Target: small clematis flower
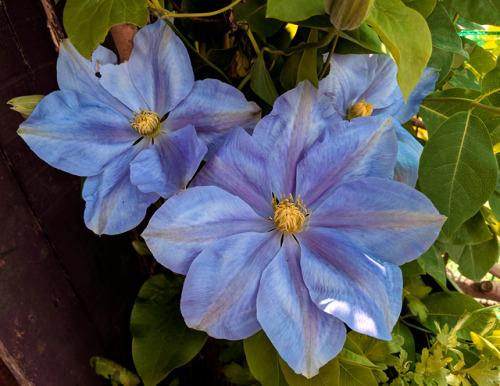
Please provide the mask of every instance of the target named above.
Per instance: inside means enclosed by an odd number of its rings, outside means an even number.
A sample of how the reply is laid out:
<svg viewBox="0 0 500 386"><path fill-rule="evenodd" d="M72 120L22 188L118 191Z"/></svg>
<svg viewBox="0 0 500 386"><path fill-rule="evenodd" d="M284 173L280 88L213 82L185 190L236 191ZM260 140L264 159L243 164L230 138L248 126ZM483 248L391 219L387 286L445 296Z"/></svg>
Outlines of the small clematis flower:
<svg viewBox="0 0 500 386"><path fill-rule="evenodd" d="M263 329L281 356L295 372L311 378L342 349L346 334L345 323L353 330L388 341L401 309L402 277L399 265L414 259L427 250L437 237L444 219L425 196L411 187L390 179L396 158L397 140L390 120L377 117L358 118L349 122L341 119L333 108L330 100L307 82L277 98L272 112L259 122L251 136L242 129L235 129L227 138L225 143L193 180L195 186L171 198L153 215L143 235L155 258L166 267L186 276L181 299L181 311L188 326L205 331L213 337L234 340L246 338Z"/></svg>
<svg viewBox="0 0 500 386"><path fill-rule="evenodd" d="M394 172L394 179L414 187L418 177L418 169L419 161L423 148L417 140L400 125L413 117L418 111L421 103L425 96L434 90L435 83L438 78L438 70L429 68L425 69L420 80L405 104L401 91L397 83L397 64L387 55L352 55L334 55L330 62L330 74L319 82L319 89L331 98L333 106L343 118L349 120L362 116L371 116L392 117L395 131L398 138L398 154Z"/></svg>
<svg viewBox="0 0 500 386"><path fill-rule="evenodd" d="M59 90L45 97L17 131L37 155L52 166L75 175L87 177L81 194L86 202L84 217L86 225L97 234L118 234L137 226L144 217L148 206L160 197L168 198L185 188L199 166L203 158L207 159L223 141L228 132L237 125L251 130L260 117L260 110L256 104L247 101L239 90L218 80L208 79L195 82L187 49L162 19L140 30L134 37L134 45L129 61L116 65L116 55L100 45L92 55L92 61L88 61L78 53L67 39L62 42L57 65Z"/></svg>

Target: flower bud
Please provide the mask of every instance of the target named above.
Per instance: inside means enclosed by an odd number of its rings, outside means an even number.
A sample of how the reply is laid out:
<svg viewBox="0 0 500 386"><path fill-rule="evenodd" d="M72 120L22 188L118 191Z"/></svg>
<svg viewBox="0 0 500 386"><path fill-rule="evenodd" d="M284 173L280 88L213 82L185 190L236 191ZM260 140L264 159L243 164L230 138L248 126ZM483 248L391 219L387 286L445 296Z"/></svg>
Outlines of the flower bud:
<svg viewBox="0 0 500 386"><path fill-rule="evenodd" d="M325 7L326 13L330 15L330 20L334 27L339 30L353 30L360 26L368 17L374 5L374 0L325 0Z"/></svg>

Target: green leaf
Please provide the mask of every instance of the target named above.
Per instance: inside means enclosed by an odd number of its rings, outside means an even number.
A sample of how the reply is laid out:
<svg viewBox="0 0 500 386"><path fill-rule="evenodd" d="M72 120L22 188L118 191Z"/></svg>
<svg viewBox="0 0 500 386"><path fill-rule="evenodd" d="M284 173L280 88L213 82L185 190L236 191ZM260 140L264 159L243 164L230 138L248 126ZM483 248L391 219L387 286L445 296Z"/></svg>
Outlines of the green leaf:
<svg viewBox="0 0 500 386"><path fill-rule="evenodd" d="M339 362L336 357L319 369L319 374L309 379L301 375L295 373L282 358L279 358L279 362L286 380L290 386L334 386L343 385L343 383L339 382Z"/></svg>
<svg viewBox="0 0 500 386"><path fill-rule="evenodd" d="M431 14L434 9L436 5L437 0L403 0L406 5L416 10L420 13L426 18Z"/></svg>
<svg viewBox="0 0 500 386"><path fill-rule="evenodd" d="M310 0L306 1L300 0L268 0L266 17L286 21L298 21L307 19L312 16L325 14L325 7L324 0Z"/></svg>
<svg viewBox="0 0 500 386"><path fill-rule="evenodd" d="M480 77L482 77L495 68L496 60L495 56L491 53L484 49L477 44L470 55L470 59L466 63L473 68L478 73Z"/></svg>
<svg viewBox="0 0 500 386"><path fill-rule="evenodd" d="M440 49L436 47L433 47L432 55L427 65L429 67L435 68L439 69L439 77L436 83L438 84L449 75L454 55L452 51L445 51Z"/></svg>
<svg viewBox="0 0 500 386"><path fill-rule="evenodd" d="M377 386L379 383L371 370L358 366L350 364L340 360L339 363L340 370L339 383L336 385L349 386Z"/></svg>
<svg viewBox="0 0 500 386"><path fill-rule="evenodd" d="M461 40L456 31L455 26L449 17L448 13L442 4L438 2L430 16L426 18L432 38L432 45L440 49L448 51L456 52L468 57L468 53L463 49Z"/></svg>
<svg viewBox="0 0 500 386"><path fill-rule="evenodd" d="M233 9L235 20L245 20L249 25L252 31L257 33L263 37L269 37L276 33L283 24L280 20L268 18L266 20L267 0L247 0L243 3L237 4Z"/></svg>
<svg viewBox="0 0 500 386"><path fill-rule="evenodd" d="M449 80L449 84L456 88L470 89L473 90L480 91L481 87L478 79L472 70L468 68L460 68L455 70L455 75Z"/></svg>
<svg viewBox="0 0 500 386"><path fill-rule="evenodd" d="M498 58L495 66L492 70L485 74L482 80L481 85L481 90L483 94L492 93L486 98L495 106L500 106L500 58Z"/></svg>
<svg viewBox="0 0 500 386"><path fill-rule="evenodd" d="M233 362L224 367L223 370L224 375L230 380L232 384L239 385L255 385L256 381L248 369L245 368L237 363Z"/></svg>
<svg viewBox="0 0 500 386"><path fill-rule="evenodd" d="M132 245L135 251L140 255L146 255L144 256L152 255L152 254L147 245L144 241L134 240L132 241Z"/></svg>
<svg viewBox="0 0 500 386"><path fill-rule="evenodd" d="M145 386L155 385L165 378L172 370L189 362L202 348L207 338L205 333L191 329L187 327L180 312L180 294L182 286L182 277L171 274L166 275L156 275L146 281L140 290L132 310L130 326L132 337L132 354L135 366L143 381Z"/></svg>
<svg viewBox="0 0 500 386"><path fill-rule="evenodd" d="M283 87L287 90L295 88L300 81L307 79L317 87L318 83L317 64L318 57L316 48L310 48L291 55L286 61L280 74L280 81ZM315 42L317 41L317 29L311 29L308 39L308 43Z"/></svg>
<svg viewBox="0 0 500 386"><path fill-rule="evenodd" d="M378 366L373 363L367 358L364 355L360 355L353 352L345 348L343 348L339 354L338 359L339 359L344 363L361 366L365 367L370 368L378 369Z"/></svg>
<svg viewBox="0 0 500 386"><path fill-rule="evenodd" d="M279 355L274 347L267 337L263 330L262 330L243 341L244 348L248 365L253 376L264 386L286 386L287 384L280 366L279 359L280 359Z"/></svg>
<svg viewBox="0 0 500 386"><path fill-rule="evenodd" d="M279 96L277 92L274 84L265 63L263 56L263 51L261 51L251 69L251 89L262 99L271 106L272 106L275 100Z"/></svg>
<svg viewBox="0 0 500 386"><path fill-rule="evenodd" d="M398 321L392 332L392 336L401 336L404 340L404 341L401 347L407 352L408 356L408 360L413 361L415 360L415 341L412 333L408 327L404 324L402 322Z"/></svg>
<svg viewBox="0 0 500 386"><path fill-rule="evenodd" d="M443 289L446 289L446 273L445 264L443 259L440 253L436 250L435 246L431 246L427 251L418 258L418 261L427 274L434 278Z"/></svg>
<svg viewBox="0 0 500 386"><path fill-rule="evenodd" d="M482 24L500 25L500 3L496 0L453 0L453 7L461 16L470 21Z"/></svg>
<svg viewBox="0 0 500 386"><path fill-rule="evenodd" d="M472 312L467 312L463 314L459 320L459 330L463 330L467 334L474 332L482 336L497 328L500 322L497 317L496 313L498 309L498 305L487 307L483 307Z"/></svg>
<svg viewBox="0 0 500 386"><path fill-rule="evenodd" d="M462 245L467 244L479 244L491 239L493 236L485 222L483 217L479 211L478 213L465 222L457 231L450 241L451 244L458 244Z"/></svg>
<svg viewBox="0 0 500 386"><path fill-rule="evenodd" d="M448 238L469 218L475 214L492 194L497 184L497 165L488 131L480 119L468 113L460 112L455 114L443 123L430 138L425 146L421 157L419 171L419 179L422 190L431 200L440 212L448 217L442 229Z"/></svg>
<svg viewBox="0 0 500 386"><path fill-rule="evenodd" d="M90 60L92 53L99 44L103 42L110 28L115 25L123 23L130 23L142 27L146 25L149 13L146 1L142 0L127 0L126 2L121 0L67 0L64 8L63 19L64 27L71 42L80 53L86 58Z"/></svg>
<svg viewBox="0 0 500 386"><path fill-rule="evenodd" d="M112 360L96 356L95 356L90 359L90 364L97 374L111 381L112 384L127 386L135 386L140 385L141 381L137 375L120 365L113 361Z"/></svg>
<svg viewBox="0 0 500 386"><path fill-rule="evenodd" d="M377 32L383 43L387 46L398 66L397 80L402 92L405 101L418 82L424 69L431 55L432 49L431 35L426 21L422 15L413 9L408 7L400 0L377 0L370 16L366 22Z"/></svg>
<svg viewBox="0 0 500 386"><path fill-rule="evenodd" d="M425 274L425 270L422 267L418 260L414 260L404 264L400 267L402 271L403 277L419 276Z"/></svg>
<svg viewBox="0 0 500 386"><path fill-rule="evenodd" d="M466 245L462 253L458 259L455 259L459 265L459 269L462 274L463 275L475 281L480 281L488 272L498 259L499 251L499 247L497 237L483 243L474 245Z"/></svg>
<svg viewBox="0 0 500 386"><path fill-rule="evenodd" d="M339 36L362 47L367 50L380 54L385 54L385 48L382 43L376 32L371 28L365 22L359 27L354 30L350 31L339 31ZM341 53L340 47L338 43L336 50L336 52ZM352 47L351 49L348 53L352 53Z"/></svg>
<svg viewBox="0 0 500 386"><path fill-rule="evenodd" d="M446 324L451 328L456 325L459 320L466 311L471 312L484 308L483 306L468 295L456 292L438 292L429 295L422 300L428 309L428 314L427 318L422 324L432 331L437 332L435 321L442 327ZM469 332L472 331L479 333L485 328L481 320L477 320L457 332L457 337L464 339L470 339Z"/></svg>
<svg viewBox="0 0 500 386"><path fill-rule="evenodd" d="M12 106L11 109L18 112L25 118L29 116L44 97L44 95L28 95L26 96L22 96L14 98L8 101L7 104L10 104Z"/></svg>

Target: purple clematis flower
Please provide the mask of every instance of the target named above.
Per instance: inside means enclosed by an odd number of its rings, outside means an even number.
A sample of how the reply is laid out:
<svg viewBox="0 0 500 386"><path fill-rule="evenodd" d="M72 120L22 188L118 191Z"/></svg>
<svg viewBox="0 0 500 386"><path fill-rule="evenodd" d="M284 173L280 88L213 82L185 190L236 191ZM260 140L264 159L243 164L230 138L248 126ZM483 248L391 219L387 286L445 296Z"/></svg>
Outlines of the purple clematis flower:
<svg viewBox="0 0 500 386"><path fill-rule="evenodd" d="M171 270L186 275L181 301L181 311L188 326L205 331L212 337L237 340L248 337L263 329L284 360L298 373L312 377L343 348L346 332L345 323L353 330L387 340L400 313L402 292L402 275L399 265L414 259L427 250L437 237L444 219L424 195L408 186L390 179L395 163L397 141L390 118L366 117L347 122L341 119L333 108L330 100L306 81L277 99L272 112L258 123L252 137L242 129L235 129L227 138L225 143L192 181L195 186L171 198L153 216L143 235L150 249L158 261Z"/></svg>
<svg viewBox="0 0 500 386"><path fill-rule="evenodd" d="M75 175L87 177L81 194L86 202L84 217L86 225L96 233L117 234L129 230L141 222L148 206L160 197L167 198L184 189L198 168L203 158L207 159L224 139L228 132L237 125L252 129L260 117L260 110L256 104L247 101L239 90L218 80L208 79L195 82L188 54L182 43L162 19L140 30L134 37L134 46L129 61L116 65L116 56L104 47L97 47L90 62L80 56L68 40L62 41L57 66L60 90L46 96L22 125L18 132L36 154L50 165Z"/></svg>
<svg viewBox="0 0 500 386"><path fill-rule="evenodd" d="M334 55L330 63L330 74L319 82L319 89L332 99L333 106L344 119L351 119L361 116L372 116L392 117L395 131L398 138L398 154L394 172L394 179L414 187L417 181L419 161L423 146L400 125L413 117L418 111L421 103L425 96L434 90L435 83L438 78L438 70L430 68L425 69L420 80L405 104L401 91L397 83L397 65L388 55L353 55Z"/></svg>

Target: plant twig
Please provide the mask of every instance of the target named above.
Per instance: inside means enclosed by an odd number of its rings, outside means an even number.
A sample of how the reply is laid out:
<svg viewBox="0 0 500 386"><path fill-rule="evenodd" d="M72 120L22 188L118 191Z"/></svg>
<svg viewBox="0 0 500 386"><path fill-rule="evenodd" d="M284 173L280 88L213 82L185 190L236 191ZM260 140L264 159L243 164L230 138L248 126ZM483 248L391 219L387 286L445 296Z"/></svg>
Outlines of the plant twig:
<svg viewBox="0 0 500 386"><path fill-rule="evenodd" d="M40 0L42 4L47 17L47 26L50 32L57 53L59 49L59 41L65 38L65 34L61 24L55 12L53 4L51 0Z"/></svg>
<svg viewBox="0 0 500 386"><path fill-rule="evenodd" d="M229 10L239 3L244 0L236 0L232 2L232 3L225 7L215 11L203 13L179 13L171 12L163 8L158 8L158 5L153 3L152 0L148 2L151 7L155 9L162 14L162 18L168 17L179 18L200 18L214 16Z"/></svg>
<svg viewBox="0 0 500 386"><path fill-rule="evenodd" d="M318 79L320 80L322 79L329 68L330 66L330 62L337 44L339 36L339 34L336 34L327 58L321 70L319 76L318 74Z"/></svg>

